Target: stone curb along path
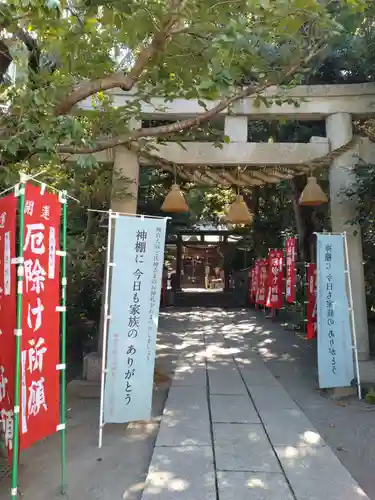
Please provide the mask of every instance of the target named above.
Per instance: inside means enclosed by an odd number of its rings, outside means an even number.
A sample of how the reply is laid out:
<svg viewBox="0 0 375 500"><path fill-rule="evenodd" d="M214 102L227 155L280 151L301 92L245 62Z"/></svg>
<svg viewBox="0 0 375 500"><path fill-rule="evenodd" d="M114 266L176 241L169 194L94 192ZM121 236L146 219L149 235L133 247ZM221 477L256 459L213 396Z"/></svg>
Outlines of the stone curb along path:
<svg viewBox="0 0 375 500"><path fill-rule="evenodd" d="M208 334L197 331L185 335L184 339L191 347L179 359L168 397L147 478L142 500L295 500L370 500L317 432L307 418L268 369L263 361L242 340L230 335ZM241 349L232 349L235 344Z"/></svg>

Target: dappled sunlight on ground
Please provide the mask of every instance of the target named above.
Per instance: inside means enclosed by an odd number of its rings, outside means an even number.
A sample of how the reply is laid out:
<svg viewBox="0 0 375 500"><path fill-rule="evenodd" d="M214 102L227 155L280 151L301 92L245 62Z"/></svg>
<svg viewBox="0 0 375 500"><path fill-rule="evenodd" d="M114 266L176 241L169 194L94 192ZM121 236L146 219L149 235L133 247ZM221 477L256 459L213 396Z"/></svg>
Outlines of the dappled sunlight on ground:
<svg viewBox="0 0 375 500"><path fill-rule="evenodd" d="M191 498L192 500L199 499L216 500L216 495L212 495L215 490L215 477L213 471L213 461L212 448L208 446L204 447L185 446L170 448L156 447L147 480L146 488L143 499L158 499L172 500L180 498L186 499Z"/></svg>
<svg viewBox="0 0 375 500"><path fill-rule="evenodd" d="M181 310L175 309L161 313L161 325L168 325L168 331L173 331L174 326L180 333L175 334L175 343L174 348L184 360L201 364L206 361L210 362L210 370L216 369L214 363L220 362L221 365L230 364L233 360L244 366L253 364L252 360L248 358L248 354L252 352L259 354L265 362L270 361L294 362L298 357L298 346L293 344L296 354L289 352L280 352L277 336L272 330L259 326L259 318L250 310L229 311L217 309L201 309L197 308L193 310ZM204 347L204 336L211 341L208 346ZM245 343L247 348L244 356L243 351ZM185 325L181 333L181 322ZM191 371L191 367L185 367L187 371Z"/></svg>
<svg viewBox="0 0 375 500"><path fill-rule="evenodd" d="M160 316L157 352L157 368L173 379L163 414L163 405L169 386L155 387L153 417L150 421L104 427L104 449L97 450L99 395L98 388L83 386L70 401L68 438L69 497L84 500L258 500L355 500L368 498L359 486L355 484L326 443L326 433L318 431L283 387L284 377L289 377L288 391L306 379L303 389L310 399L309 405L319 414L319 394L314 398L315 355L313 343L303 343L292 331L283 335L260 315L250 310L197 309L191 310L166 309ZM50 500L54 498L59 480L58 435L28 451L24 456L21 471L22 492L27 500ZM327 401L335 418L344 411L353 411L351 407L343 409ZM0 500L8 499L7 492L0 483ZM155 440L156 444L148 476L147 472ZM295 496L291 493L286 476L293 488Z"/></svg>
<svg viewBox="0 0 375 500"><path fill-rule="evenodd" d="M153 463L144 500L148 500L154 496L161 500L207 498L216 500L215 488L206 493L207 484L201 485L201 491L196 495L194 483L198 473L192 473L187 465L190 458L188 454L180 470L173 462L168 469L166 460L177 446L183 454L189 446L194 456L201 449L208 449L211 442L210 424L213 433L219 500L233 500L233 493L241 499L254 498L261 500L294 500L285 477L291 480L298 492L297 498L328 498L332 500L352 500L362 497L360 490L327 446L323 438L280 384L267 368L269 364L289 365L297 369L306 355L306 350L301 349L300 341L291 331L287 350L277 330L260 325L259 316L248 310L229 311L214 309L207 310L198 308L193 311L175 311L163 313L163 318L171 329L170 319L179 331L176 351L180 353L170 394L155 449L157 466ZM330 475L330 465L334 475L326 494L314 494L316 487L321 492ZM347 486L345 493L336 495L336 482L340 477ZM213 470L212 458L206 458L204 463ZM323 463L327 468L320 472ZM318 475L322 473L322 485ZM314 371L314 356L311 363ZM208 474L208 484L212 477Z"/></svg>
<svg viewBox="0 0 375 500"><path fill-rule="evenodd" d="M187 490L189 486L188 482L182 479L173 477L173 476L170 472L155 471L150 474L149 479L149 492L152 494L160 494L165 487L170 491L175 492L179 492Z"/></svg>

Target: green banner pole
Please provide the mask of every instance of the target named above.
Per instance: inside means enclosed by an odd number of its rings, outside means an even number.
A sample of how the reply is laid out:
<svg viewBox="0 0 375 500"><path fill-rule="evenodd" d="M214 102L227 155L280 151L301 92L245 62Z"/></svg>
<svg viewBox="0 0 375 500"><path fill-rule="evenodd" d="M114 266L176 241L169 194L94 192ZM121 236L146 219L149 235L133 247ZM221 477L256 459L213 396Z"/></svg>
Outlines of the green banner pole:
<svg viewBox="0 0 375 500"><path fill-rule="evenodd" d="M61 437L61 493L65 495L66 489L66 361L66 329L67 279L67 211L68 207L67 200L67 194L64 190L59 198L62 205L62 217L61 252L62 259L61 262L61 363L62 367L61 374L61 417L60 421Z"/></svg>
<svg viewBox="0 0 375 500"><path fill-rule="evenodd" d="M22 321L23 299L24 261L23 263L24 247L24 218L25 196L25 184L23 175L21 173L20 184L15 186L15 196L19 198L19 242L18 246L17 285L16 319L15 342L16 346L15 367L14 411L12 458L11 499L16 499L18 496L18 479L19 457L19 448L20 444L19 435L20 394L21 376Z"/></svg>

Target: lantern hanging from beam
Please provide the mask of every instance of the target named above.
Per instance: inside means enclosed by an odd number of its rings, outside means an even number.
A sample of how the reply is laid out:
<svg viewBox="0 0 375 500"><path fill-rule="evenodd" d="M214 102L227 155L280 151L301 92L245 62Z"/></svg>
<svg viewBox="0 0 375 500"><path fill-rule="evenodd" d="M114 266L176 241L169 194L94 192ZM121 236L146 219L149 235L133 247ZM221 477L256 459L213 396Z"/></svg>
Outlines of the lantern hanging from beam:
<svg viewBox="0 0 375 500"><path fill-rule="evenodd" d="M166 196L162 205L161 210L168 213L178 213L180 214L189 212L189 208L187 204L184 196L177 183L177 177L176 168L174 168L174 183Z"/></svg>
<svg viewBox="0 0 375 500"><path fill-rule="evenodd" d="M228 212L226 216L226 221L232 224L238 224L251 225L253 220L253 216L249 210L248 207L243 198L243 196L238 194L235 199L233 203L229 206Z"/></svg>
<svg viewBox="0 0 375 500"><path fill-rule="evenodd" d="M299 204L302 206L319 206L328 202L328 198L318 183L316 177L311 174L308 178L307 183L299 198Z"/></svg>

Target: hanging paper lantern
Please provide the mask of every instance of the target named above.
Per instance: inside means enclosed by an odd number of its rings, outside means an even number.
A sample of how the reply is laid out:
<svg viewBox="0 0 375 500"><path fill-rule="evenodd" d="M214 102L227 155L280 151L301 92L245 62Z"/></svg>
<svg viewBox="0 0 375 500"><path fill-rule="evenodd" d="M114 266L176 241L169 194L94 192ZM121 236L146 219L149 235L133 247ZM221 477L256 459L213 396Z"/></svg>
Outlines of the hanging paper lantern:
<svg viewBox="0 0 375 500"><path fill-rule="evenodd" d="M299 199L299 204L303 206L318 206L324 204L328 202L328 198L318 183L315 176L310 176L304 189Z"/></svg>
<svg viewBox="0 0 375 500"><path fill-rule="evenodd" d="M247 205L244 200L242 195L237 195L236 198L229 208L226 217L226 221L232 224L240 224L251 225L253 220L253 216L249 210Z"/></svg>
<svg viewBox="0 0 375 500"><path fill-rule="evenodd" d="M188 213L189 209L184 196L177 184L173 184L170 191L166 196L162 206L161 210L168 213Z"/></svg>

